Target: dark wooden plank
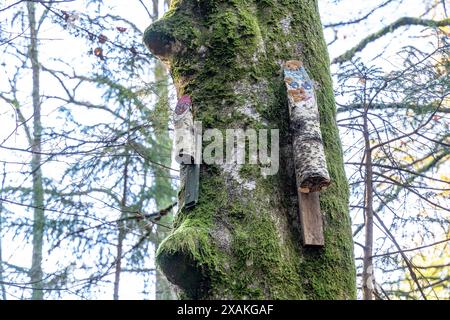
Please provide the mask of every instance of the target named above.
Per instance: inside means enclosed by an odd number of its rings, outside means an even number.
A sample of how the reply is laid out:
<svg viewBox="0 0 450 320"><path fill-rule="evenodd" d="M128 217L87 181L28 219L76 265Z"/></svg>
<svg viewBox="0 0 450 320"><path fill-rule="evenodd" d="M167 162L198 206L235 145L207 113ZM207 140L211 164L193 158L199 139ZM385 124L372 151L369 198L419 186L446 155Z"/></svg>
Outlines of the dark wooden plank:
<svg viewBox="0 0 450 320"><path fill-rule="evenodd" d="M304 246L324 246L323 221L321 211L320 209L319 192L307 193L301 193L299 190L299 201L301 229L301 232Z"/></svg>
<svg viewBox="0 0 450 320"><path fill-rule="evenodd" d="M185 189L185 203L184 205L186 209L192 208L197 204L199 195L199 185L200 165L198 164L191 164L187 166L187 171Z"/></svg>

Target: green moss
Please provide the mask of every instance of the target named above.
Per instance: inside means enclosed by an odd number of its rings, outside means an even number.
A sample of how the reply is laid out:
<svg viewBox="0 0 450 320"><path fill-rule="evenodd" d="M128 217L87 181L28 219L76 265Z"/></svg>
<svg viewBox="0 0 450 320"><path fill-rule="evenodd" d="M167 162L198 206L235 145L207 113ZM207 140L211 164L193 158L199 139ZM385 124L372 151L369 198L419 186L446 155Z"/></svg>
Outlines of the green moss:
<svg viewBox="0 0 450 320"><path fill-rule="evenodd" d="M211 51L211 57L220 59L214 59L214 63L209 67L216 69L224 66L228 66L235 61L234 58L240 54L255 50L257 40L259 33L259 29L257 24L255 18L244 9L237 10L233 9L226 9L212 16L208 21L207 25L210 31L211 35L207 44Z"/></svg>
<svg viewBox="0 0 450 320"><path fill-rule="evenodd" d="M253 179L260 176L260 168L258 165L254 165L246 163L240 168L239 173L240 177L244 179L248 179L252 178ZM248 152L246 152L246 155L248 155Z"/></svg>
<svg viewBox="0 0 450 320"><path fill-rule="evenodd" d="M281 244L279 236L270 215L263 211L257 211L246 208L246 213L245 218L237 223L233 246L234 253L237 258L235 267L235 271L239 276L237 283L242 287L251 288L255 287L260 289L257 295L251 295L248 291L244 295L250 298L259 299L263 299L267 296L277 299L298 299L302 298L301 282L297 271L299 267L299 262L296 256L291 254L296 251L291 244ZM235 288L239 298L243 297L239 288Z"/></svg>

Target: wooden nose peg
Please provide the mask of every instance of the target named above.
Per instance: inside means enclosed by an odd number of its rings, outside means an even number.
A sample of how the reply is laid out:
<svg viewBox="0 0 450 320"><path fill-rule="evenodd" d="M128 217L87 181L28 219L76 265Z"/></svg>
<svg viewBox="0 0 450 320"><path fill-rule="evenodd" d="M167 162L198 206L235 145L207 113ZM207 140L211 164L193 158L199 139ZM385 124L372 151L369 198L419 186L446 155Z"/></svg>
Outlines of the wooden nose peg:
<svg viewBox="0 0 450 320"><path fill-rule="evenodd" d="M323 222L320 206L319 193L331 183L327 167L320 126L319 111L315 94L314 84L300 60L286 61L284 68L284 79L287 91L290 120L290 132L292 136L294 162L301 224L301 230L304 246L324 246Z"/></svg>

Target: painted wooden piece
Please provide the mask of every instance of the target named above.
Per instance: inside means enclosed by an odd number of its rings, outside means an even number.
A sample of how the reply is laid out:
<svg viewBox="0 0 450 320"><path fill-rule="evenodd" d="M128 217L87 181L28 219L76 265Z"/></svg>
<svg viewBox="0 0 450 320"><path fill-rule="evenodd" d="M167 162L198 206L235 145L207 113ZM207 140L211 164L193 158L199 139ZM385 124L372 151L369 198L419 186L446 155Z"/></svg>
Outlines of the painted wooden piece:
<svg viewBox="0 0 450 320"><path fill-rule="evenodd" d="M191 97L184 95L178 101L174 115L174 127L175 135L174 146L175 158L178 163L183 164L193 164L195 156L195 139Z"/></svg>
<svg viewBox="0 0 450 320"><path fill-rule="evenodd" d="M199 184L200 168L200 164L191 164L186 166L186 178L184 204L185 209L189 209L193 207L197 204L199 196Z"/></svg>
<svg viewBox="0 0 450 320"><path fill-rule="evenodd" d="M323 221L320 209L319 192L313 192L311 193L299 193L299 204L301 216L300 223L301 221L301 233L304 246L324 246Z"/></svg>
<svg viewBox="0 0 450 320"><path fill-rule="evenodd" d="M314 84L303 65L300 61L292 60L285 63L284 78L287 90L290 119L290 130L292 135L293 151L298 196L302 238L304 246L324 246L323 220L320 208L319 192L330 184L330 179L327 167L320 127L319 111L314 89Z"/></svg>
<svg viewBox="0 0 450 320"><path fill-rule="evenodd" d="M320 191L325 188L330 184L330 178L327 168L320 126L319 113L314 89L314 85L300 61L293 60L286 62L284 72L289 102L290 122L290 127L293 139L294 161L298 188L300 192L305 193Z"/></svg>
<svg viewBox="0 0 450 320"><path fill-rule="evenodd" d="M198 159L195 159L196 145L196 141L194 124L192 110L192 102L190 97L184 94L178 101L175 109L174 118L175 140L174 145L175 159L182 166L181 171L182 176L181 179L184 185L184 203L180 204L180 207L184 207L185 209L189 209L193 207L197 204L199 195L199 186L200 164L196 163Z"/></svg>

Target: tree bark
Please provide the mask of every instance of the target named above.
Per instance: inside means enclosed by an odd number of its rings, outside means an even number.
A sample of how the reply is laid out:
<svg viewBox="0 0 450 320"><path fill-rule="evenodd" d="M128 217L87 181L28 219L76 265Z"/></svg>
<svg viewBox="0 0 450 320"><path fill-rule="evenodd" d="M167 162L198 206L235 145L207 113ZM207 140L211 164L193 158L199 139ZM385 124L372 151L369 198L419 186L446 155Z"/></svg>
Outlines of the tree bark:
<svg viewBox="0 0 450 320"><path fill-rule="evenodd" d="M43 241L45 221L43 181L42 177L41 160L42 129L41 116L40 85L40 66L38 58L38 45L36 16L35 5L31 2L27 2L28 17L30 34L29 57L31 62L32 76L32 93L33 115L33 139L31 143L32 154L31 165L33 185L33 190L32 194L34 211L33 218L33 235L32 264L30 272L30 279L32 286L32 300L42 300L44 295L43 288L43 272L42 268L43 246Z"/></svg>
<svg viewBox="0 0 450 320"><path fill-rule="evenodd" d="M199 202L191 211L181 209L174 222L174 230L158 248L157 261L169 280L180 287L186 298L201 299L355 299L355 275L350 221L348 211L348 187L343 166L342 152L335 119L335 105L327 51L316 1L261 0L257 1L203 1L182 0L173 2L168 13L146 30L144 40L150 50L169 66L179 95L190 95L193 102L195 120L202 121L204 128L232 129L237 128L280 128L280 170L277 175L264 178L257 166L248 164L232 166L201 165ZM316 92L325 152L332 185L319 195L324 222L325 246L321 248L302 248L299 234L298 207L292 149L292 138L289 134L289 116L286 92L283 79L283 63L292 59L302 61L318 87ZM180 193L180 203L183 203L183 184Z"/></svg>

